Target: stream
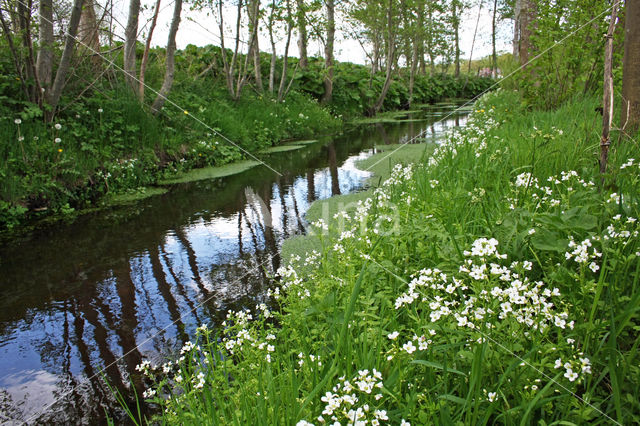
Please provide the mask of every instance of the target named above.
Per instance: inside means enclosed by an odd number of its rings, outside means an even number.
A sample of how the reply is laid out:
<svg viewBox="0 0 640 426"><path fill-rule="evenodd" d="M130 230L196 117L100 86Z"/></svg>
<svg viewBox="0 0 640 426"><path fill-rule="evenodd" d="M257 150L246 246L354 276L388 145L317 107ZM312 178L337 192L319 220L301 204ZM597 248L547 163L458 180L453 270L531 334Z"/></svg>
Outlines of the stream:
<svg viewBox="0 0 640 426"><path fill-rule="evenodd" d="M60 222L0 245L0 424L106 424L105 411L119 423L121 414L104 379L126 394L130 394L128 376L144 358L158 363L178 353L183 343L195 334L195 328L205 322L212 328L223 320L228 309L253 308L264 299L272 276L280 264L279 249L286 238L305 232L304 214L313 201L363 189L370 174L354 167L357 160L376 153L375 145L406 143L423 131L426 141L436 141L448 127L465 124L464 113L439 121L454 105L427 106L418 112L396 117L394 122L363 124L342 135L325 138L296 150L262 155L262 159L282 176L261 165L231 176L172 185L167 193L126 205L81 216L71 223ZM272 227L265 226L257 199L262 200L271 214Z"/></svg>

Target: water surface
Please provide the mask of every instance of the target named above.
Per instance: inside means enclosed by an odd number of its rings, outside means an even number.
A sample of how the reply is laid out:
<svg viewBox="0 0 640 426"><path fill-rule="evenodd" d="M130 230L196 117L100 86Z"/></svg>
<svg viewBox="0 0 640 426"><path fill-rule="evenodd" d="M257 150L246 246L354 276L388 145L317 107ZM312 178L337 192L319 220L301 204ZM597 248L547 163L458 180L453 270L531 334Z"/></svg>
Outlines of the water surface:
<svg viewBox="0 0 640 426"><path fill-rule="evenodd" d="M446 128L465 121L460 115L441 122L433 123L448 107L434 108L406 117L409 121L362 126L342 136L324 139L298 150L265 155L264 160L282 176L261 165L236 175L175 185L167 193L107 211L85 215L70 224L59 223L0 246L0 423L31 424L56 423L105 423L105 410L117 419L120 414L103 379L130 396L129 375L144 357L159 362L176 352L201 323L218 324L228 309L252 308L263 299L275 270L280 266L279 249L285 238L304 232L304 214L313 201L362 189L369 174L357 169L354 162L375 152L375 145L409 142L419 134L428 140L436 140Z"/></svg>

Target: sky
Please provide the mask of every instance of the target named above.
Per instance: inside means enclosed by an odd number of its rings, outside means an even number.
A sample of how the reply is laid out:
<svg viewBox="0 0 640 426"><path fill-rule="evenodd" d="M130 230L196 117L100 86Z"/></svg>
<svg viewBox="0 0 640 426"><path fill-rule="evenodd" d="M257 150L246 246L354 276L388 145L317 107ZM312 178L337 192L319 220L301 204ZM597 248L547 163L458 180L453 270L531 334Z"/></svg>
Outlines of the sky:
<svg viewBox="0 0 640 426"><path fill-rule="evenodd" d="M190 44L201 46L209 44L220 45L217 18L203 11L193 11L188 4L184 4L181 21L176 40L179 50ZM461 27L460 46L464 60L469 58L476 22L479 23L473 53L473 59L491 54L491 14L490 5L485 5L480 11L480 17L478 21L478 6L466 10L462 18ZM346 25L336 16L337 25L335 49L335 58L340 61L364 64L366 60L365 54L358 41L348 38L342 28ZM173 11L173 0L163 0L157 26L153 36L153 46L166 45L169 27ZM497 50L510 52L513 24L511 20L506 20L498 24ZM128 0L116 0L114 6L115 26L121 28L115 31L123 35L128 13ZM146 36L147 21L151 16L155 2L142 2L148 7L140 15L140 32ZM309 56L323 56L323 47L320 42L310 41L308 50ZM261 31L259 43L262 51L270 51L270 44L266 31ZM235 25L235 7L224 10L225 24ZM294 33L289 50L289 56L298 56L297 39ZM225 40L226 47L234 47L230 31ZM278 55L284 54L284 39L277 44ZM138 40L143 40L142 35Z"/></svg>

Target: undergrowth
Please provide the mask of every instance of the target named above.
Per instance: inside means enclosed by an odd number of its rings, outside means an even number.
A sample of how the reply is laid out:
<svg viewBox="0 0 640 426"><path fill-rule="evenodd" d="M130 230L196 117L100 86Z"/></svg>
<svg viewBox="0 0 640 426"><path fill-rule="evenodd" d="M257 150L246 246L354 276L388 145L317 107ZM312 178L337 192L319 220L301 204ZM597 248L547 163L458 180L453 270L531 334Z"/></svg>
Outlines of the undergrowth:
<svg viewBox="0 0 640 426"><path fill-rule="evenodd" d="M561 422L565 424L627 424L640 421L640 371L638 366L640 287L640 244L638 240L638 180L637 141L623 140L615 145L603 185L598 174L595 99L574 100L554 112L525 111L514 92L501 91L481 98L465 129L452 131L423 162L396 166L368 199L359 201L352 210L316 220L311 227L320 242L320 250L293 255L288 265L280 268L278 284L268 292L271 300L248 311L230 312L221 330L201 325L196 340L183 345L181 357L155 366L146 361L138 367L149 385L143 397L159 411L153 422L176 424L435 424L547 424Z"/></svg>

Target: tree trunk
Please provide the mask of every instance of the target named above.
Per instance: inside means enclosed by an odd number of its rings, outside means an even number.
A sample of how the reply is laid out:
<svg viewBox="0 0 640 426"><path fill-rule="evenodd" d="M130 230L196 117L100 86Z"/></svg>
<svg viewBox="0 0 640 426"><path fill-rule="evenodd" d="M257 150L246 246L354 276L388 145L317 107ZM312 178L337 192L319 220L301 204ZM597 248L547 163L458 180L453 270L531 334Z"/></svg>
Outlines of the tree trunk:
<svg viewBox="0 0 640 426"><path fill-rule="evenodd" d="M4 16L0 10L0 23L7 41L8 46L13 60L15 69L18 76L20 76L20 84L26 98L28 99L29 93L22 70L19 53L13 41L11 28L4 18Z"/></svg>
<svg viewBox="0 0 640 426"><path fill-rule="evenodd" d="M155 6L151 24L148 36L145 44L145 48L141 62L139 78L138 95L141 102L144 101L145 85L145 76L148 60L151 42L154 30L155 30L161 2L161 0L157 0Z"/></svg>
<svg viewBox="0 0 640 426"><path fill-rule="evenodd" d="M274 0L271 4L271 10L269 18L268 28L269 38L271 46L271 51L272 51L270 63L269 81L269 85L268 89L271 94L275 93L274 92L275 78L275 74L277 58L276 41L275 43L274 33L275 17L276 3Z"/></svg>
<svg viewBox="0 0 640 426"><path fill-rule="evenodd" d="M18 2L18 20L21 32L23 49L26 54L26 59L24 63L25 75L28 83L27 87L30 101L40 104L41 95L40 86L37 79L37 75L32 42L31 29L31 11L32 1L28 0L28 5L21 1Z"/></svg>
<svg viewBox="0 0 640 426"><path fill-rule="evenodd" d="M425 45L424 34L424 29L425 25L424 18L424 5L418 8L418 25L420 33L422 36L416 41L417 45L417 49L416 53L420 72L422 75L426 75L425 53L424 50Z"/></svg>
<svg viewBox="0 0 640 426"><path fill-rule="evenodd" d="M535 5L533 0L522 0L520 15L519 35L520 35L518 47L518 56L520 60L520 64L524 65L528 63L530 54L532 49L531 38L533 31L535 16Z"/></svg>
<svg viewBox="0 0 640 426"><path fill-rule="evenodd" d="M288 21L287 28L287 35L283 59L282 73L279 86L277 101L281 103L286 95L286 83L287 77L288 59L288 55L289 49L293 28L293 21L291 18L291 5L289 0L286 2Z"/></svg>
<svg viewBox="0 0 640 426"><path fill-rule="evenodd" d="M65 42L61 58L51 90L47 94L45 91L45 98L50 106L50 110L46 114L47 121L52 121L62 93L63 88L65 84L70 66L76 39L82 8L83 0L75 0L72 11L65 38Z"/></svg>
<svg viewBox="0 0 640 426"><path fill-rule="evenodd" d="M251 35L250 51L250 55L252 58L254 66L254 76L256 85L256 89L260 92L263 92L263 88L261 70L261 62L260 57L258 29L259 27L260 0L253 0L248 4L249 24L249 31Z"/></svg>
<svg viewBox="0 0 640 426"><path fill-rule="evenodd" d="M623 67L622 98L621 128L626 134L634 135L640 125L640 0L626 0L625 16L625 33Z"/></svg>
<svg viewBox="0 0 640 426"><path fill-rule="evenodd" d="M380 38L378 33L377 30L373 38L373 53L372 70L372 74L376 74L380 69Z"/></svg>
<svg viewBox="0 0 640 426"><path fill-rule="evenodd" d="M455 72L454 74L456 78L460 76L460 57L459 34L459 19L458 15L459 11L457 8L458 4L457 3L458 0L453 0L452 5L452 14L454 31L455 67Z"/></svg>
<svg viewBox="0 0 640 426"><path fill-rule="evenodd" d="M85 0L82 11L78 31L78 40L84 51L84 54L90 57L91 64L95 71L98 71L102 65L102 58L96 53L100 53L99 29L94 6L94 0Z"/></svg>
<svg viewBox="0 0 640 426"><path fill-rule="evenodd" d="M418 63L418 44L419 44L416 40L412 45L412 51L410 72L409 87L409 108L411 108L413 101L413 97L415 82L415 77L417 69Z"/></svg>
<svg viewBox="0 0 640 426"><path fill-rule="evenodd" d="M299 66L302 70L306 70L308 67L308 61L307 46L308 42L307 23L305 13L305 7L304 0L296 0L297 8L297 23L299 34L298 40L299 56Z"/></svg>
<svg viewBox="0 0 640 426"><path fill-rule="evenodd" d="M497 0L494 0L492 19L492 77L496 78L497 74L497 62L496 41L496 24L497 4Z"/></svg>
<svg viewBox="0 0 640 426"><path fill-rule="evenodd" d="M182 6L182 0L175 0L174 6L174 10L169 33L166 52L166 65L163 83L159 92L151 107L151 111L154 115L158 113L163 106L166 100L173 83L175 63L176 37L179 25Z"/></svg>
<svg viewBox="0 0 640 426"><path fill-rule="evenodd" d="M388 35L387 40L386 71L386 78L381 92L371 112L373 116L378 113L382 107L391 83L396 50L395 41L395 32L393 26L393 0L389 0L389 4L387 12L387 27Z"/></svg>
<svg viewBox="0 0 640 426"><path fill-rule="evenodd" d="M332 98L334 71L334 50L335 28L335 20L334 16L335 8L335 4L334 0L326 0L327 16L327 33L325 47L325 66L324 87L325 91L321 100L322 105L330 102Z"/></svg>
<svg viewBox="0 0 640 426"><path fill-rule="evenodd" d="M611 16L610 23L606 37L604 67L603 102L603 127L600 145L601 150L600 155L600 173L605 174L608 160L608 152L610 144L610 126L613 115L613 75L612 71L613 49L613 37L617 16L617 12L619 4L619 0L615 0ZM640 3L640 1L635 2Z"/></svg>
<svg viewBox="0 0 640 426"><path fill-rule="evenodd" d="M480 1L479 6L478 15L473 37L472 42L470 56L468 65L468 69L467 73L470 74L471 72L471 65L475 43L476 38L477 34L482 7L482 1Z"/></svg>
<svg viewBox="0 0 640 426"><path fill-rule="evenodd" d="M512 43L513 51L512 53L514 58L519 58L520 32L520 21L522 5L523 0L515 0L514 11L514 22L513 39Z"/></svg>
<svg viewBox="0 0 640 426"><path fill-rule="evenodd" d="M140 6L140 0L130 0L129 7L129 12L127 24L125 31L124 56L123 61L125 75L125 79L135 93L137 86L135 77L136 75L136 49L138 25Z"/></svg>

